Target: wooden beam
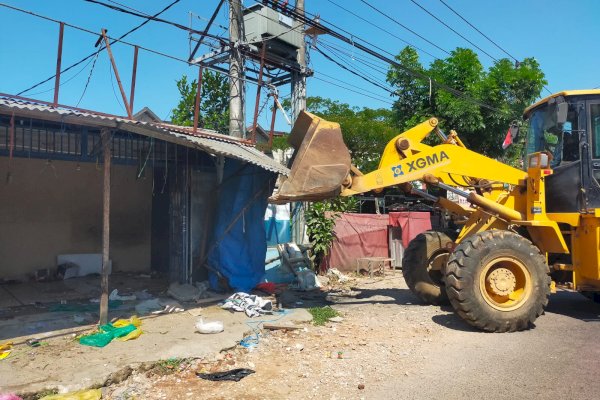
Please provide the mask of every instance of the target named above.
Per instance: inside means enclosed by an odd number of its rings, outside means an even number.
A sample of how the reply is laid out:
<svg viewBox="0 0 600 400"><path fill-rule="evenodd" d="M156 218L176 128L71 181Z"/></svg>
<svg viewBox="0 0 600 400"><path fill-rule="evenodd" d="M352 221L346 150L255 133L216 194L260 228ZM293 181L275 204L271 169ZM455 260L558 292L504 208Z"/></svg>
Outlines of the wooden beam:
<svg viewBox="0 0 600 400"><path fill-rule="evenodd" d="M108 303L109 289L108 285L109 263L110 220L110 194L111 172L111 131L103 128L102 133L102 141L104 157L103 174L103 216L102 239L102 260L101 283L100 314L100 325L108 323Z"/></svg>

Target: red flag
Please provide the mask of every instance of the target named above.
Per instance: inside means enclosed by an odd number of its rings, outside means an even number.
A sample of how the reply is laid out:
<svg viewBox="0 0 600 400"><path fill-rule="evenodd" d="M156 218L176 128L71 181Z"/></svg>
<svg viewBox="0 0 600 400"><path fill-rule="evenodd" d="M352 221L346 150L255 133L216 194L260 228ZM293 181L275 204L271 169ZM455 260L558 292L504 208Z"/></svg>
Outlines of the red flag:
<svg viewBox="0 0 600 400"><path fill-rule="evenodd" d="M502 147L504 150L510 146L513 142L513 137L511 132L511 128L509 128L507 132L506 136L502 144Z"/></svg>

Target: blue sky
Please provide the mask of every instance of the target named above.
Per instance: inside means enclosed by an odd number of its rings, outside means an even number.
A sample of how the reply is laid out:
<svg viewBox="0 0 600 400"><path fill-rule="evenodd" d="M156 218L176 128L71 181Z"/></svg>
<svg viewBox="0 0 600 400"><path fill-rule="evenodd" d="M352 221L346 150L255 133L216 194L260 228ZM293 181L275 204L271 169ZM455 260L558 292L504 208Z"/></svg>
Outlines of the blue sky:
<svg viewBox="0 0 600 400"><path fill-rule="evenodd" d="M452 7L516 58L536 57L546 75L550 91L600 87L598 40L600 36L600 2L594 0L562 1L522 0L486 1L464 0L444 0ZM52 75L56 65L58 24L1 7L2 23L0 27L0 92L14 94ZM135 110L148 106L166 120L179 98L174 81L184 74L196 77L197 68L140 50L135 100ZM140 18L122 14L82 0L3 0L6 3L98 32L103 26L115 38L140 23ZM384 90L361 80L312 51L310 55L311 66L317 74L308 80L308 94L329 97L361 107L389 107L391 99ZM368 0L371 4L445 50L472 46L408 0ZM320 15L325 20L394 54L404 47L405 43L348 13L327 0L305 0L307 12ZM104 52L98 58L87 89L79 104L83 108L124 115L116 82L111 77L108 55ZM139 30L127 37L128 41L184 59L189 55L188 33L173 27L151 21ZM386 30L439 58L446 56L442 51L369 8L359 0L332 0ZM182 0L160 17L189 26L191 11L194 29L203 29L218 0ZM418 0L419 3L495 58L506 56L502 52L449 11L439 0ZM62 62L64 67L93 52L97 37L66 27ZM81 97L93 64L84 64L63 75L59 103L75 106ZM369 59L365 54L332 38L322 38L338 50L348 66L366 71L373 80L384 81L384 75L367 68L352 57ZM129 94L133 49L117 43L113 48L122 80ZM172 0L119 0L123 4L153 15ZM23 96L52 101L52 81L29 92ZM248 85L248 120L250 125L256 86ZM486 68L494 62L490 57L475 49ZM225 10L217 18L217 24L227 26ZM282 116L278 115L277 129L287 129ZM359 93L337 87L316 78L335 82ZM267 127L269 117L264 110L259 121ZM422 54L422 63L427 64L434 59L429 55ZM381 71L387 69L384 64L370 59ZM225 31L214 25L210 32L220 34ZM289 94L289 87L280 87L281 96ZM254 5L254 1L244 0L244 6ZM198 54L209 50L203 47Z"/></svg>

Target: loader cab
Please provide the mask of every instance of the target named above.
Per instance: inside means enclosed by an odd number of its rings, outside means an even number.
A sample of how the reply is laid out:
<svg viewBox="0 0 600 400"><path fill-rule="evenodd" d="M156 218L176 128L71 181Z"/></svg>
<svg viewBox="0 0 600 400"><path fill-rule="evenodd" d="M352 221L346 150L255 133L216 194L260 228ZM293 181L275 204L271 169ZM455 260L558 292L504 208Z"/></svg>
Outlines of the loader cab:
<svg viewBox="0 0 600 400"><path fill-rule="evenodd" d="M600 207L600 90L588 90L586 91L566 91L551 95L526 109L524 117L528 122L524 166L527 170L527 161L532 153L544 151L552 155L550 166L554 173L546 178L546 203L548 212L579 212Z"/></svg>

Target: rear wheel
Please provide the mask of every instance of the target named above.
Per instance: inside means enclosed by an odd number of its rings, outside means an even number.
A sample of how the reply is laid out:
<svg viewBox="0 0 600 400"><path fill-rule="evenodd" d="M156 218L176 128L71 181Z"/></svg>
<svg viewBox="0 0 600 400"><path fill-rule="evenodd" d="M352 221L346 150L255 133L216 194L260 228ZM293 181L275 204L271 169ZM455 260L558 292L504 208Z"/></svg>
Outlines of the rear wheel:
<svg viewBox="0 0 600 400"><path fill-rule="evenodd" d="M466 322L480 329L493 332L510 332L528 329L543 311L548 302L548 296L550 292L550 283L549 268L543 255L529 240L513 232L496 230L479 233L465 239L458 245L450 256L446 268L445 281L448 298L456 311Z"/></svg>
<svg viewBox="0 0 600 400"><path fill-rule="evenodd" d="M404 253L402 267L402 271L406 282L409 289L423 301L429 304L441 304L448 303L443 281L443 268L444 268L451 250L454 244L454 240L447 233L436 231L427 231L416 236L410 243Z"/></svg>

